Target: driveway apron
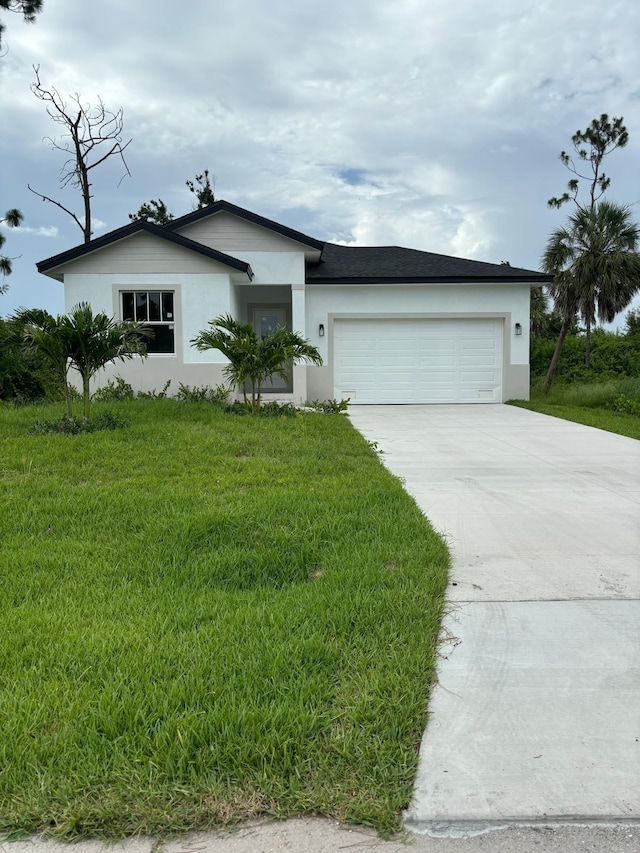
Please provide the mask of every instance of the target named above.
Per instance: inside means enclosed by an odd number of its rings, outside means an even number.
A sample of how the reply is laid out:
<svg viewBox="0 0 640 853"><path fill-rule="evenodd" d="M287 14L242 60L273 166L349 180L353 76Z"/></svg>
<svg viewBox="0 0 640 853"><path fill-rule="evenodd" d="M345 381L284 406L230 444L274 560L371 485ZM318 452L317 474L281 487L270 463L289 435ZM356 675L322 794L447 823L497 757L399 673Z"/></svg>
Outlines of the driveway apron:
<svg viewBox="0 0 640 853"><path fill-rule="evenodd" d="M382 451L381 461L395 474L451 548L452 562L441 664L431 700L429 723L422 742L413 802L407 814L407 827L423 833L470 831L517 822L640 821L640 441L505 405L452 405L448 406L360 406L349 409L353 425Z"/></svg>

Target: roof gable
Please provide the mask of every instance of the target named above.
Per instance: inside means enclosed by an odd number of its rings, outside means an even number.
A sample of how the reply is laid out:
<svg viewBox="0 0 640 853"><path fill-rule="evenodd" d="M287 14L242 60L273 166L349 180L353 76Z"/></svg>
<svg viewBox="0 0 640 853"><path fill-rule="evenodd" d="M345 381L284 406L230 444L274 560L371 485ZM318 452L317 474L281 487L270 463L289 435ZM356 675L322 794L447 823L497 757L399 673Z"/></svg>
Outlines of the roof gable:
<svg viewBox="0 0 640 853"><path fill-rule="evenodd" d="M60 278L62 273L58 270L61 267L110 247L114 247L118 243L139 234L147 234L193 252L208 259L216 261L232 269L246 274L250 280L253 276L250 264L232 256L196 242L185 237L143 220L137 220L129 224L92 240L88 243L82 244L38 263L37 268L39 272L47 274L54 278Z"/></svg>
<svg viewBox="0 0 640 853"><path fill-rule="evenodd" d="M186 226L211 216L224 212L261 227L315 250L321 251L324 245L323 241L318 240L293 229L275 222L224 200L220 200L213 204L195 211L173 220L165 227L171 231L181 230Z"/></svg>

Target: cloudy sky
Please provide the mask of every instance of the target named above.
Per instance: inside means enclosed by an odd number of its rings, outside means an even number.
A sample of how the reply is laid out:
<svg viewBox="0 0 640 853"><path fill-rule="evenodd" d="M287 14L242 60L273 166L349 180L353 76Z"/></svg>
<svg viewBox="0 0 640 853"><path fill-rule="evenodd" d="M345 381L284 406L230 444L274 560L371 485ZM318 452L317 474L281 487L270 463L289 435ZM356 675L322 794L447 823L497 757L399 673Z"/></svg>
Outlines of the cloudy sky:
<svg viewBox="0 0 640 853"><path fill-rule="evenodd" d="M130 177L123 179L115 160L94 173L96 234L124 225L144 200L161 197L176 216L190 211L193 202L184 182L206 167L216 176L216 195L320 239L358 245L397 245L537 269L547 236L570 212L549 210L545 200L562 192L570 176L557 157L575 132L603 112L624 118L631 142L607 160L611 200L640 205L640 4L635 0L541 0L533 4L510 0L195 0L179 4L172 0L45 0L44 10L33 26L4 11L5 50L0 62L2 105L0 209L18 206L26 218L20 231L7 231L6 253L16 257L8 294L0 297L0 315L22 306L42 306L55 313L63 310L62 285L37 274L34 263L82 242L81 230L66 214L29 193L27 184L79 210L79 200L71 190L59 191L57 180L64 158L42 139L58 130L30 90L37 64L43 82L66 94L78 92L86 103L95 103L99 95L112 110L123 106Z"/></svg>

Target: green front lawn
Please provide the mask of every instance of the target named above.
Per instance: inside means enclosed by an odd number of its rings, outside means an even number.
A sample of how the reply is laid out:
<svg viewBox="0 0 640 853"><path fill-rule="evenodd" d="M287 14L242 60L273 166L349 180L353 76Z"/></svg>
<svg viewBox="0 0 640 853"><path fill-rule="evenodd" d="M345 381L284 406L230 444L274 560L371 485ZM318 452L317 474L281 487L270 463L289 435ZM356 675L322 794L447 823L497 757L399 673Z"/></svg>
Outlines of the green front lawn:
<svg viewBox="0 0 640 853"><path fill-rule="evenodd" d="M518 401L510 401L511 404L534 411L556 417L583 424L640 440L640 417L628 414L614 412L596 408L590 408L574 405L566 405L555 403L546 403L542 400L537 399L530 402Z"/></svg>
<svg viewBox="0 0 640 853"><path fill-rule="evenodd" d="M631 377L626 379L610 380L596 380L589 382L555 383L546 395L537 385L532 388L530 402L515 400L511 404L534 411L587 425L640 440L640 379Z"/></svg>
<svg viewBox="0 0 640 853"><path fill-rule="evenodd" d="M119 412L132 422L127 429L74 436L27 435L35 419L55 416L60 409L0 408L0 833L47 831L64 837L171 832L224 825L263 813L280 816L316 812L390 831L398 827L400 810L408 804L435 666L437 637L448 568L448 552L412 501L344 417L310 413L289 419L259 419L222 414L213 405L180 403L167 399L94 406Z"/></svg>

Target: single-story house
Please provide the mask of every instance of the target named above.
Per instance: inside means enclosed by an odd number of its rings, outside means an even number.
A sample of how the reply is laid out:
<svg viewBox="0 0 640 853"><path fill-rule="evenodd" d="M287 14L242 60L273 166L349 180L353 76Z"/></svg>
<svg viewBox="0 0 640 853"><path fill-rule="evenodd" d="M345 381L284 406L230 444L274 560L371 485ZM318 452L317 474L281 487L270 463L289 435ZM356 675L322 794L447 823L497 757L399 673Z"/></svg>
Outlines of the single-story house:
<svg viewBox="0 0 640 853"><path fill-rule="evenodd" d="M512 398L528 398L530 288L550 282L550 277L539 272L397 247L351 247L324 242L222 200L160 226L138 220L38 263L38 271L64 283L66 312L81 301L118 319L145 321L155 330L147 358L112 365L98 377L98 385L119 374L137 390L159 389L171 378L172 388L222 384L225 358L217 351L198 352L189 342L215 317L227 313L264 334L281 325L302 335L321 351L323 366L295 365L289 383L274 380L268 391L279 399L295 401L350 398L353 404L468 403L497 403Z"/></svg>

